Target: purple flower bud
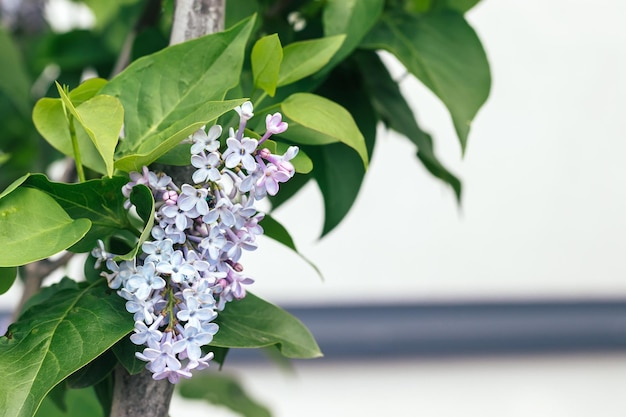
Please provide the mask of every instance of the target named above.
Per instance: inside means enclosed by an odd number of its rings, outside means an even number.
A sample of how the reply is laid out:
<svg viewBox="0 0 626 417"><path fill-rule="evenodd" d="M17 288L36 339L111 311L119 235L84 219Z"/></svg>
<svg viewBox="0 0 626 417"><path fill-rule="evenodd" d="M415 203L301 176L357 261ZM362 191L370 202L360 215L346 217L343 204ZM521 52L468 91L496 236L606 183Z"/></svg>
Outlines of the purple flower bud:
<svg viewBox="0 0 626 417"><path fill-rule="evenodd" d="M273 115L266 115L266 127L267 131L273 134L278 134L282 133L288 129L288 123L282 121L282 114L277 112Z"/></svg>

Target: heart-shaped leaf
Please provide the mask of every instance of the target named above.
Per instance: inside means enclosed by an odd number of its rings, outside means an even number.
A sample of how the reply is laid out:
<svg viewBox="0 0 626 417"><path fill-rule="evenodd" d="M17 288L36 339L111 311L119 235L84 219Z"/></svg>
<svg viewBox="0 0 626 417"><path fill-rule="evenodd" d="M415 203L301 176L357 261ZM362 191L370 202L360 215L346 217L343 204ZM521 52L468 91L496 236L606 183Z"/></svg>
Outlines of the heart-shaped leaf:
<svg viewBox="0 0 626 417"><path fill-rule="evenodd" d="M72 219L59 205L55 200L44 192L36 189L19 187L7 195L0 199L0 248L0 267L18 266L46 258L70 247L81 239L90 230L91 222L87 219Z"/></svg>

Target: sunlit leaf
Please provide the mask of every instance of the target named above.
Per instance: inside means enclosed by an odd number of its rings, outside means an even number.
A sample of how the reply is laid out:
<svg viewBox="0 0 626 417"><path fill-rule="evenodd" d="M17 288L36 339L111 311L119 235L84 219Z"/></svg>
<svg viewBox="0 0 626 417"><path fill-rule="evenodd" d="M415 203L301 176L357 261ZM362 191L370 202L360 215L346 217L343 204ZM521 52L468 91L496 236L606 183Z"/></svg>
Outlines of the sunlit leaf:
<svg viewBox="0 0 626 417"><path fill-rule="evenodd" d="M243 103L247 99L238 99L236 100L203 102L193 109L180 108L172 112L169 117L170 123L150 136L134 150L119 155L120 157L115 163L115 168L128 172L141 170L143 166L147 166L177 147L181 141L209 122L223 114L234 109L234 107Z"/></svg>
<svg viewBox="0 0 626 417"><path fill-rule="evenodd" d="M208 109L197 110L208 102L223 100L227 91L238 84L243 63L246 42L255 20L250 18L229 30L206 36L168 47L160 51L136 60L112 80L101 90L101 94L108 94L119 98L125 110L124 138L118 148L117 158L138 154L145 155L165 140L177 135L184 137L180 132L197 122L206 122L207 117L204 113ZM176 142L167 149L155 157L155 159L164 154L175 146ZM124 167L118 160L117 168L127 169L127 163ZM163 133L168 128L168 134Z"/></svg>
<svg viewBox="0 0 626 417"><path fill-rule="evenodd" d="M91 226L91 222L87 219L73 219L58 205L54 199L42 191L29 188L19 188L0 199L0 253L0 267L18 266L46 258L68 248L77 242L87 233Z"/></svg>
<svg viewBox="0 0 626 417"><path fill-rule="evenodd" d="M295 82L315 73L327 64L335 53L339 50L345 38L345 34L318 39L295 42L284 47L283 52L283 58L279 73L278 86L281 87Z"/></svg>
<svg viewBox="0 0 626 417"><path fill-rule="evenodd" d="M361 158L363 165L367 168L368 160L367 150L364 138L354 120L348 111L340 105L320 96L308 93L298 93L292 95L283 102L281 108L283 112L294 124L290 124L288 129L283 135L293 142L309 145L324 145L332 143L341 142L355 150Z"/></svg>
<svg viewBox="0 0 626 417"><path fill-rule="evenodd" d="M275 93L279 77L279 72L283 56L283 52L281 44L277 34L273 34L262 38L257 41L254 46L251 53L251 63L255 88L260 88L273 97Z"/></svg>
<svg viewBox="0 0 626 417"><path fill-rule="evenodd" d="M323 20L324 32L325 36L330 36L342 34L347 35L341 47L332 58L328 67L333 67L338 63L345 59L359 44L363 38L378 20L382 12L385 0L327 0L324 7Z"/></svg>
<svg viewBox="0 0 626 417"><path fill-rule="evenodd" d="M106 95L101 95L95 96L75 107L70 98L57 83L57 87L69 122L72 122L70 118L74 118L77 122L75 127L77 130L81 127L93 143L105 164L106 173L110 178L113 173L113 157L122 127L124 119L124 110L121 103L117 98Z"/></svg>
<svg viewBox="0 0 626 417"><path fill-rule="evenodd" d="M6 416L23 417L30 417L36 412L47 393L56 385L73 373L93 360L107 350L133 328L132 316L128 315L124 307L124 300L108 289L104 279L92 284L77 284L72 288L61 289L42 303L37 304L22 314L16 323L10 326L6 336L0 338L0 367L3 371L3 376L0 380L0 408Z"/></svg>
<svg viewBox="0 0 626 417"><path fill-rule="evenodd" d="M83 183L66 184L49 181L47 177L41 174L33 174L25 180L24 185L44 191L49 195L74 219L84 218L89 219L92 223L91 229L79 243L71 247L72 252L87 252L92 250L96 245L97 240L116 233L122 230L131 228L127 216L128 211L124 207L125 198L120 190L128 182L129 178L121 177L105 178L97 180L90 180Z"/></svg>

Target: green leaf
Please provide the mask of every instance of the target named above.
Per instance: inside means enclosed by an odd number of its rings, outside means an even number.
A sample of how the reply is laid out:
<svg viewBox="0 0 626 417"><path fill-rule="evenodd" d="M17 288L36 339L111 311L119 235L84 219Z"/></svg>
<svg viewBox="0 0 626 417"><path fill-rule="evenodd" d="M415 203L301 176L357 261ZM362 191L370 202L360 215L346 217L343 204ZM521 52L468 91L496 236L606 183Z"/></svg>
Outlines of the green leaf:
<svg viewBox="0 0 626 417"><path fill-rule="evenodd" d="M443 166L434 153L432 138L419 127L415 118L414 113L404 98L398 85L392 78L387 69L375 51L361 51L353 55L361 68L367 68L362 72L365 85L370 95L372 103L381 120L390 128L402 134L414 143L418 148L417 155L424 165L432 174L450 185L455 192L458 201L460 202L462 189L460 180Z"/></svg>
<svg viewBox="0 0 626 417"><path fill-rule="evenodd" d="M0 294L6 293L11 287L15 281L17 276L17 267L0 267Z"/></svg>
<svg viewBox="0 0 626 417"><path fill-rule="evenodd" d="M281 87L293 83L317 72L326 65L341 46L345 38L345 34L318 39L294 42L283 48L283 58L279 73L278 86Z"/></svg>
<svg viewBox="0 0 626 417"><path fill-rule="evenodd" d="M253 47L251 54L251 63L255 88L260 88L272 97L274 96L279 78L279 72L283 56L283 49L277 34L273 34L264 37L258 40Z"/></svg>
<svg viewBox="0 0 626 417"><path fill-rule="evenodd" d="M63 105L61 99L43 98L37 101L33 110L33 121L37 130L47 142L60 152L73 158L74 152L72 145L69 127L67 119L63 110ZM99 152L92 141L84 130L80 128L76 130L78 146L81 158L82 165L102 174L106 173L106 166Z"/></svg>
<svg viewBox="0 0 626 417"><path fill-rule="evenodd" d="M287 98L281 105L282 113L296 124L290 124L289 128L283 135L293 142L308 145L323 145L332 143L341 142L356 150L362 160L364 167L368 166L368 155L364 138L354 120L348 111L338 104L320 96L308 93L296 93Z"/></svg>
<svg viewBox="0 0 626 417"><path fill-rule="evenodd" d="M0 91L3 91L10 99L18 110L25 116L30 115L31 99L30 92L31 82L28 76L28 71L25 66L21 54L10 35L4 28L0 28L0 62L3 62L0 66Z"/></svg>
<svg viewBox="0 0 626 417"><path fill-rule="evenodd" d="M90 252L96 245L98 240L130 228L130 223L127 217L128 210L124 208L125 198L120 190L128 182L128 178L122 177L105 178L87 181L83 183L68 184L52 182L45 176L41 174L33 174L25 180L24 185L38 189L47 193L74 219L85 218L90 220L92 225L89 231L80 242L69 249L75 252Z"/></svg>
<svg viewBox="0 0 626 417"><path fill-rule="evenodd" d="M137 171L159 159L178 146L181 141L206 124L243 103L247 99L238 99L236 100L204 102L191 109L179 108L173 111L168 117L169 122L153 134L146 136L145 141L134 150L129 150L119 154L115 164L116 168L126 172Z"/></svg>
<svg viewBox="0 0 626 417"><path fill-rule="evenodd" d="M69 97L73 105L77 106L90 99L94 97L104 86L108 81L102 78L92 78L85 81L79 85L74 89L69 92Z"/></svg>
<svg viewBox="0 0 626 417"><path fill-rule="evenodd" d="M147 186L140 184L133 186L130 196L130 201L136 208L137 213L143 221L144 227L138 241L133 249L129 253L115 258L116 261L123 260L130 260L136 256L142 244L149 238L154 221L155 211L155 205L154 198L151 191Z"/></svg>
<svg viewBox="0 0 626 417"><path fill-rule="evenodd" d="M65 381L65 383L69 388L76 389L93 386L102 381L110 374L117 363L117 359L113 353L109 350L108 350L86 365L70 375Z"/></svg>
<svg viewBox="0 0 626 417"><path fill-rule="evenodd" d="M325 236L341 222L355 202L365 173L362 163L354 152L342 144L332 144L327 146L319 147L310 150L310 155L314 162L314 169L313 173L324 199L324 224L321 236Z"/></svg>
<svg viewBox="0 0 626 417"><path fill-rule="evenodd" d="M322 355L313 337L307 328L296 318L284 310L261 299L248 292L244 299L228 303L224 310L220 313L215 321L220 327L211 344L213 346L235 348L256 348L277 345L283 355L287 357L304 359L321 357Z"/></svg>
<svg viewBox="0 0 626 417"><path fill-rule="evenodd" d="M92 417L104 417L102 409L92 387L83 389L75 389L67 390L65 398L66 407L65 411L61 410L50 397L46 397L34 417L83 417L87 416Z"/></svg>
<svg viewBox="0 0 626 417"><path fill-rule="evenodd" d="M206 116L195 110L209 102L223 100L227 91L238 84L243 63L246 42L255 21L252 17L228 30L168 47L160 51L136 60L106 85L100 92L120 98L125 110L125 139L120 142L118 157L136 154L145 154L164 139L163 130L170 128L171 132L164 138L168 138L196 122L206 121ZM178 144L174 143L157 158ZM187 115L184 125L179 121ZM176 130L169 127L178 122ZM195 119L189 117L193 112Z"/></svg>
<svg viewBox="0 0 626 417"><path fill-rule="evenodd" d="M178 384L178 392L183 398L194 399L203 399L214 405L225 407L240 415L247 417L271 417L270 411L264 406L255 401L243 388L238 380L233 377L222 373L205 374L194 375L193 379L183 380Z"/></svg>
<svg viewBox="0 0 626 417"><path fill-rule="evenodd" d="M293 240L293 239L285 227L270 215L266 214L260 224L263 228L264 232L264 236L268 237L284 245L293 251L312 267L323 280L323 275L316 265L301 254L297 249Z"/></svg>
<svg viewBox="0 0 626 417"><path fill-rule="evenodd" d="M106 95L98 95L90 99L75 107L70 98L57 82L57 87L64 107L79 123L82 128L92 141L105 164L106 169L106 173L110 178L113 174L113 157L115 150L124 121L124 110L121 103L117 98Z"/></svg>
<svg viewBox="0 0 626 417"><path fill-rule="evenodd" d="M72 219L50 196L39 190L27 188L19 188L0 199L0 248L0 267L18 266L46 258L68 248L77 242L87 233L91 226L91 222L87 219Z"/></svg>
<svg viewBox="0 0 626 417"><path fill-rule="evenodd" d="M70 375L96 358L133 329L133 318L125 311L124 300L108 289L104 279L92 284L80 283L69 289L62 289L45 301L26 311L17 322L10 326L6 337L0 338L0 367L3 371L3 377L0 381L0 410L4 411L4 416L29 417L36 412L47 393L55 386Z"/></svg>
<svg viewBox="0 0 626 417"><path fill-rule="evenodd" d="M480 0L435 0L435 3L439 5L440 7L458 11L458 12L465 13L476 5Z"/></svg>
<svg viewBox="0 0 626 417"><path fill-rule="evenodd" d="M326 37L341 34L346 34L345 40L338 51L332 58L328 67L333 67L337 64L345 59L359 44L363 38L378 20L383 10L385 0L327 0L324 7L323 18L324 33Z"/></svg>
<svg viewBox="0 0 626 417"><path fill-rule="evenodd" d="M429 89L441 99L449 111L463 150L466 146L471 123L479 110L489 95L491 81L488 61L480 41L473 29L459 13L450 11L444 11L436 13L430 13L419 17L408 14L385 14L364 40L362 46L375 49L384 49L394 54L410 72L423 82Z"/></svg>
<svg viewBox="0 0 626 417"><path fill-rule="evenodd" d="M74 124L81 162L85 166L97 172L112 176L113 172L113 157L123 122L123 115L124 111L120 102L112 96L100 95L95 95L102 87L106 81L101 79L93 79L85 82L67 95L57 83L60 99L43 98L37 102L33 111L33 121L40 134L55 148L66 155L75 157L71 139L68 116L79 122Z"/></svg>
<svg viewBox="0 0 626 417"><path fill-rule="evenodd" d="M129 337L125 337L113 346L112 350L120 364L127 370L129 374L134 375L139 373L145 370L146 363L135 356L135 352L142 352L145 347L134 344Z"/></svg>

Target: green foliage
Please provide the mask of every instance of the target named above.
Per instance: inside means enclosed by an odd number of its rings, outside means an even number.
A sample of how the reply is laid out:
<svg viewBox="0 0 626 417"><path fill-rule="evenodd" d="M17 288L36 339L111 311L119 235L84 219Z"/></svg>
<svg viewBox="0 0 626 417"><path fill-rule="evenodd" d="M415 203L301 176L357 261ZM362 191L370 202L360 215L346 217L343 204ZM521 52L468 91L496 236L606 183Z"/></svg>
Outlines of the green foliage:
<svg viewBox="0 0 626 417"><path fill-rule="evenodd" d="M0 267L0 295L6 292L10 289L14 282L17 276L17 267Z"/></svg>
<svg viewBox="0 0 626 417"><path fill-rule="evenodd" d="M289 96L281 105L281 110L293 123L284 136L296 143L308 145L325 145L338 142L342 142L355 150L361 158L364 166L367 167L368 157L364 138L349 112L339 105L323 97L307 93L300 93Z"/></svg>
<svg viewBox="0 0 626 417"><path fill-rule="evenodd" d="M406 137L417 146L416 156L429 172L449 185L460 201L461 181L436 158L435 139L421 128L413 110L377 53L382 49L391 53L447 106L464 152L471 124L490 92L490 69L480 41L463 15L478 0L303 0L295 2L227 0L226 31L167 47L173 4L141 0L100 1L83 0L96 15L96 28L58 34L47 31L27 37L0 30L0 119L0 187L6 187L0 197L0 295L14 283L18 266L52 256L61 251L90 252L99 238L120 249L118 260L134 258L149 235L155 214L155 201L147 186L135 186L130 196L137 214L126 211L121 188L128 180L127 173L152 164L189 165L189 145L180 142L201 127L235 119L232 109L251 96L257 114L247 126L246 135L258 138L265 132L265 114L282 111L290 129L264 142L271 153L282 154L294 143L301 149L292 162L297 173L271 201L274 208L293 197L311 178L316 181L323 197L325 215L322 236L332 232L346 217L357 198L377 141L377 126L381 123ZM111 405L111 370L119 363L133 375L146 366L133 355L139 348L128 339L134 320L124 309L124 300L108 289L95 266L94 257L85 262L86 283L67 278L32 297L5 337L0 338L0 367L8 377L0 380L0 416L33 416L41 404L39 415L99 415ZM229 348L271 348L288 358L314 358L322 355L307 327L287 312L249 293L243 300L230 302L217 318L220 328L210 347L221 365ZM268 415L267 409L248 397L234 379L204 376L180 386L182 394L224 405L244 415ZM45 175L26 172L46 172L52 162L64 156L75 159L79 183L50 181ZM268 214L261 223L266 236L283 244L316 269L298 250L288 230ZM107 76L126 53L131 62L119 75L80 82L85 67ZM286 18L296 12L305 20L305 27L296 28ZM57 89L45 76L58 67ZM88 391L69 388L89 386Z"/></svg>
<svg viewBox="0 0 626 417"><path fill-rule="evenodd" d="M120 191L122 186L128 182L126 178L119 176L111 178L94 179L83 183L69 184L49 181L47 177L41 174L33 174L23 181L23 186L30 187L43 191L53 198L58 205L73 219L87 219L91 221L91 227L85 236L76 244L71 246L71 250L77 252L89 252L96 246L97 240L107 236L113 236L125 230L133 230L128 217L128 212L123 206L124 198ZM45 206L36 205L42 215L49 209Z"/></svg>
<svg viewBox="0 0 626 417"><path fill-rule="evenodd" d="M216 320L220 327L220 331L215 335L212 346L235 348L256 348L276 345L282 354L287 357L304 359L321 357L322 354L313 337L305 326L296 318L284 310L259 298L248 292L245 298L236 302L229 303Z"/></svg>
<svg viewBox="0 0 626 417"><path fill-rule="evenodd" d="M105 417L93 388L89 387L84 389L76 389L68 390L64 398L64 408L60 408L51 398L47 397L42 403L35 416L36 417Z"/></svg>
<svg viewBox="0 0 626 417"><path fill-rule="evenodd" d="M277 85L280 87L288 85L293 83L315 73L325 66L339 49L345 38L344 34L325 38L296 42L287 45L283 50L283 59L280 68Z"/></svg>
<svg viewBox="0 0 626 417"><path fill-rule="evenodd" d="M339 63L352 53L359 45L363 38L370 30L378 20L383 10L384 0L329 0L325 6L322 18L325 36L331 36L340 34L344 34L346 37L341 47L333 57L329 67L333 67Z"/></svg>
<svg viewBox="0 0 626 417"><path fill-rule="evenodd" d="M91 284L74 284L72 288L62 288L40 303L32 306L20 316L17 322L11 325L6 336L0 338L0 367L9 378L0 378L0 408L5 416L25 417L33 415L48 392L67 377L100 355L133 329L133 319L125 312L123 299L109 291L105 281L101 280Z"/></svg>
<svg viewBox="0 0 626 417"><path fill-rule="evenodd" d="M260 88L270 96L274 97L279 78L279 74L283 57L283 50L277 34L273 34L262 38L257 41L254 46L251 53L251 64L255 88Z"/></svg>
<svg viewBox="0 0 626 417"><path fill-rule="evenodd" d="M451 11L443 11L417 17L406 13L391 13L385 14L364 40L363 45L373 49L384 49L394 54L406 67L414 75L439 97L449 110L463 150L465 150L471 123L479 109L486 100L490 89L490 73L485 53L477 36L461 14Z"/></svg>
<svg viewBox="0 0 626 417"><path fill-rule="evenodd" d="M127 159L135 155L150 155L150 157L131 164L119 162L116 167L124 170L133 169L152 162L167 152L199 127L234 107L234 103L211 103L223 100L227 91L237 85L244 57L244 49L254 21L249 18L229 30L173 46L151 55L137 60L105 86L100 92L119 98L125 110L124 129L124 139L118 148L118 157L123 156ZM181 69L171 63L185 63Z"/></svg>
<svg viewBox="0 0 626 417"><path fill-rule="evenodd" d="M191 380L181 381L179 392L183 398L205 400L213 405L226 407L234 412L246 417L270 417L271 414L269 410L254 399L247 393L235 377L223 373L215 374L211 374L205 373L196 377Z"/></svg>
<svg viewBox="0 0 626 417"><path fill-rule="evenodd" d="M0 91L2 91L9 97L13 104L22 114L27 115L30 113L31 100L29 92L31 83L22 58L20 52L10 36L4 29L0 28L0 61L4 63L0 67Z"/></svg>
<svg viewBox="0 0 626 417"><path fill-rule="evenodd" d="M0 199L0 217L3 225L0 229L0 245L3 249L0 253L0 267L6 267L22 265L49 257L73 245L85 236L92 223L87 219L73 219L56 203L54 199L43 192L35 189L25 188L19 188Z"/></svg>

